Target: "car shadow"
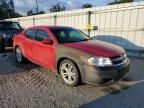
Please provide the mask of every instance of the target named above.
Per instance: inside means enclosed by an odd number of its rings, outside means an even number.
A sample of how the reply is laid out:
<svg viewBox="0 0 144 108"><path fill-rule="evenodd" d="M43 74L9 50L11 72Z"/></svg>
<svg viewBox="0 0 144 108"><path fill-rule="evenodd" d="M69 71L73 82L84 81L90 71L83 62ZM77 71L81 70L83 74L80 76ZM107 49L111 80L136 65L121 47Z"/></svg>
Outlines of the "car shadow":
<svg viewBox="0 0 144 108"><path fill-rule="evenodd" d="M81 105L80 108L143 108L144 105L143 100L144 94L143 89L144 85L144 81L141 82L136 84L135 84L127 89L112 90L114 91L110 93L105 95L105 96L99 98L88 103ZM104 92L108 92L109 91L104 91ZM107 89L105 90L108 90L108 87ZM109 88L109 89L113 89L111 88Z"/></svg>
<svg viewBox="0 0 144 108"><path fill-rule="evenodd" d="M0 75L7 75L20 73L29 71L33 69L34 69L41 67L28 61L24 62L26 63L21 64L16 61L15 55L12 48L7 48L5 52L4 53L0 53Z"/></svg>
<svg viewBox="0 0 144 108"><path fill-rule="evenodd" d="M133 55L138 57L142 55L143 53L144 55L144 47L137 46L135 43L133 43L126 39L118 36L108 35L95 35L97 36L93 36L92 39L100 40L103 41L118 45L122 47L126 50L129 55L133 56Z"/></svg>

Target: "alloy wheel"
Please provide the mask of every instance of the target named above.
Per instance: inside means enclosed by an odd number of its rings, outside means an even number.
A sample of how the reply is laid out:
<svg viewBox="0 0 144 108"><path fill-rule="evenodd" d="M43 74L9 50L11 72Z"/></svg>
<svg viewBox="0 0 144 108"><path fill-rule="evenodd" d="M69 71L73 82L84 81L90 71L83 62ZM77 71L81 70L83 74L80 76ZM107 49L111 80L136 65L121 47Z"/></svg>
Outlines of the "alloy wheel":
<svg viewBox="0 0 144 108"><path fill-rule="evenodd" d="M71 84L75 82L76 77L76 73L74 72L74 68L71 64L67 63L63 63L65 64L62 64L61 69L61 73L62 77L66 83Z"/></svg>
<svg viewBox="0 0 144 108"><path fill-rule="evenodd" d="M18 62L22 62L22 54L20 48L16 48L16 55Z"/></svg>

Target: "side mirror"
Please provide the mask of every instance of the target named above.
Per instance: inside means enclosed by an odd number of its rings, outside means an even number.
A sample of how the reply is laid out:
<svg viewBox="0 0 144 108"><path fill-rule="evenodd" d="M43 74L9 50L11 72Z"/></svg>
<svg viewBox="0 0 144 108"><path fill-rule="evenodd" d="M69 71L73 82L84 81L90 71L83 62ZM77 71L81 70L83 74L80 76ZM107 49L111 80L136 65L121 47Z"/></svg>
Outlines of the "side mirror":
<svg viewBox="0 0 144 108"><path fill-rule="evenodd" d="M51 45L53 44L53 41L50 39L45 39L41 42L44 44Z"/></svg>

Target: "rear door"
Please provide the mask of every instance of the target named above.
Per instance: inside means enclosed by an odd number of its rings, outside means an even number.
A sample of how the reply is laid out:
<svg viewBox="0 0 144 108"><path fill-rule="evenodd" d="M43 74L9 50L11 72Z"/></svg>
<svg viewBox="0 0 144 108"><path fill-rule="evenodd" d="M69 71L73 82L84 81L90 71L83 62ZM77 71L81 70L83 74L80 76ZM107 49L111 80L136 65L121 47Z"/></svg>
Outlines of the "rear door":
<svg viewBox="0 0 144 108"><path fill-rule="evenodd" d="M33 56L38 63L50 69L54 69L54 56L55 52L54 45L50 45L44 44L41 42L45 39L51 39L51 38L46 30L37 30L37 35L35 41L36 39L35 44L33 47Z"/></svg>
<svg viewBox="0 0 144 108"><path fill-rule="evenodd" d="M26 37L24 41L23 42L23 46L25 50L24 49L26 57L28 57L30 59L34 59L32 53L32 51L35 39L37 31L38 30L32 29L30 29L25 32L25 37Z"/></svg>

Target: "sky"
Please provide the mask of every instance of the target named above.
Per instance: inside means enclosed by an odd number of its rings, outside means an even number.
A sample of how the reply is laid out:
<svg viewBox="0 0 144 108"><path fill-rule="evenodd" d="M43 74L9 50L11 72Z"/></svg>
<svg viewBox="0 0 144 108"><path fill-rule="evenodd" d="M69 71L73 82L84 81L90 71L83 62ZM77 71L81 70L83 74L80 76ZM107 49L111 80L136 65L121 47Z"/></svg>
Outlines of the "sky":
<svg viewBox="0 0 144 108"><path fill-rule="evenodd" d="M93 4L95 6L101 6L105 5L110 2L114 0L38 0L39 8L39 10L44 10L42 11L48 12L49 8L53 5L57 4L58 2L62 5L66 6L68 10L69 9L75 9L80 8L83 4L88 3ZM25 15L28 10L31 10L36 11L36 0L12 0L14 1L15 9L18 13ZM134 0L137 1L144 1L142 0Z"/></svg>

